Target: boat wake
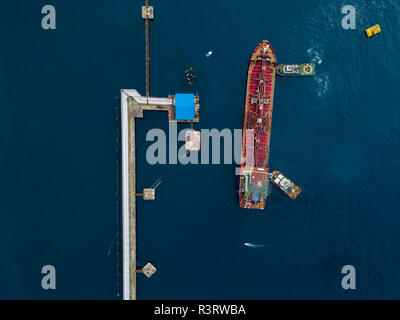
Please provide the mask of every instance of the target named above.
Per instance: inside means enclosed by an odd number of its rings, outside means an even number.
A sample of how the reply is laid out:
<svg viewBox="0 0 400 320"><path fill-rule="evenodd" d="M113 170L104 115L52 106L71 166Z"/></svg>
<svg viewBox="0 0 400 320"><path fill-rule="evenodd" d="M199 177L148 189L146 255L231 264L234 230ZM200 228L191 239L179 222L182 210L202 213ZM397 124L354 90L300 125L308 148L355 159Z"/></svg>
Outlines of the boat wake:
<svg viewBox="0 0 400 320"><path fill-rule="evenodd" d="M323 50L319 50L315 48L311 48L307 50L307 52L312 63L320 65L323 61Z"/></svg>
<svg viewBox="0 0 400 320"><path fill-rule="evenodd" d="M264 244L255 244L247 242L245 242L244 245L251 248L258 249L266 247Z"/></svg>
<svg viewBox="0 0 400 320"><path fill-rule="evenodd" d="M313 77L315 82L316 82L317 88L317 96L320 97L324 96L328 91L329 89L329 79L328 75L324 74L321 74L317 71L316 75ZM307 50L308 55L311 62L317 65L321 65L323 61L323 56L324 52L323 49L312 47Z"/></svg>
<svg viewBox="0 0 400 320"><path fill-rule="evenodd" d="M317 93L318 97L321 97L325 95L329 89L329 79L328 75L324 74L321 75L314 78L317 84Z"/></svg>

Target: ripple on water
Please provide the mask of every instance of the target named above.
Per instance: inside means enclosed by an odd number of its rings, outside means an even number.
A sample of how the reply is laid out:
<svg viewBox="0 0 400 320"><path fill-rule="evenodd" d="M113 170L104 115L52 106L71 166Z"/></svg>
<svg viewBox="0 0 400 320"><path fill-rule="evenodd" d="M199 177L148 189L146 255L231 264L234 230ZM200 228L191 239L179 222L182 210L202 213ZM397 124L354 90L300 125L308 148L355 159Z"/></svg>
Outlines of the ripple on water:
<svg viewBox="0 0 400 320"><path fill-rule="evenodd" d="M314 77L314 81L316 82L317 86L317 96L320 97L324 96L328 91L329 89L329 76L326 74L322 74Z"/></svg>
<svg viewBox="0 0 400 320"><path fill-rule="evenodd" d="M309 48L307 51L308 55L311 60L312 63L320 65L323 61L323 50L321 49L313 48Z"/></svg>

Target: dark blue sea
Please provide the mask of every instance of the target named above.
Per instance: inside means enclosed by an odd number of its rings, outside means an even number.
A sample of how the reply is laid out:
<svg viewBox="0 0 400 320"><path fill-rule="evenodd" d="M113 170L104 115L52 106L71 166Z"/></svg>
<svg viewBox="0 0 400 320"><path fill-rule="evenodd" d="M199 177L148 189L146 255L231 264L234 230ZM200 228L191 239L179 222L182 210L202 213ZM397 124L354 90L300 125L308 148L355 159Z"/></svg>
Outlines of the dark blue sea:
<svg viewBox="0 0 400 320"><path fill-rule="evenodd" d="M169 129L166 113L145 112L145 118L137 121L137 161L138 191L162 178L155 201L137 200L137 250L139 267L151 261L158 271L150 280L138 274L138 299L400 299L400 196L400 89L400 3L394 0L354 1L330 0L255 0L250 2L235 0L177 0L153 1L155 19L150 25L151 95L163 97L178 92L199 92L201 108L200 122L195 129L242 129L248 59L260 40L270 40L279 63L315 62L317 74L312 78L278 78L276 82L269 168L282 171L304 190L294 202L273 187L264 211L243 210L238 206L236 164L204 165L149 165L146 160L146 133L153 128ZM0 3L0 299L120 299L120 237L121 207L119 94L121 88L136 89L145 95L145 38L141 7L145 1L116 0L50 1L56 9L56 30L43 30L41 9L48 2L39 0L7 0ZM356 30L343 30L341 9L347 3L356 7ZM43 265L53 265L56 269L56 289L44 291L41 286ZM356 290L342 290L342 270L346 264L356 268ZM198 76L194 90L187 87L183 71L189 66L195 67ZM364 37L363 29L377 23L381 25L382 33L371 39ZM249 248L244 243L260 245Z"/></svg>

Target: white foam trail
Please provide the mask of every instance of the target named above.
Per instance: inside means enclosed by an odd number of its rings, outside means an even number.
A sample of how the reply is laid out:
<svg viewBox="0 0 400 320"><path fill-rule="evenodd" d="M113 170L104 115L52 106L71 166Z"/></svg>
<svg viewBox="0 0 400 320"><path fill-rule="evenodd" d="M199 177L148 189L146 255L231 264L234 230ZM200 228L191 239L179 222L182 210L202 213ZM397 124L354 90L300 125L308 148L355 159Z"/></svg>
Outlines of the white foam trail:
<svg viewBox="0 0 400 320"><path fill-rule="evenodd" d="M323 60L323 50L319 50L315 48L311 48L307 50L307 52L311 60L314 64L318 64L318 65L322 64Z"/></svg>
<svg viewBox="0 0 400 320"><path fill-rule="evenodd" d="M329 89L329 79L328 75L323 75L315 77L315 81L317 82L317 93L318 97L321 97L325 95Z"/></svg>
<svg viewBox="0 0 400 320"><path fill-rule="evenodd" d="M266 246L262 244L255 244L247 242L244 243L245 246L257 249L258 248L263 248Z"/></svg>
<svg viewBox="0 0 400 320"><path fill-rule="evenodd" d="M314 81L316 82L317 88L317 96L319 97L323 97L329 90L329 84L330 80L328 75L327 74L323 74L317 73L317 75L313 77ZM321 65L323 61L323 57L324 53L323 49L312 47L307 50L308 55L312 63L316 64Z"/></svg>

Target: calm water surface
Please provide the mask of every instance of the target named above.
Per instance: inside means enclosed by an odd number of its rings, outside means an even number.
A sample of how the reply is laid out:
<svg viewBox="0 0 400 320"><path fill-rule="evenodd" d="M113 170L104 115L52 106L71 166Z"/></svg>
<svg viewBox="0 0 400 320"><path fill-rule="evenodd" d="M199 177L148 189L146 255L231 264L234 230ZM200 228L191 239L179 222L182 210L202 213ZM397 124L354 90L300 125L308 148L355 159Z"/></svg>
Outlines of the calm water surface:
<svg viewBox="0 0 400 320"><path fill-rule="evenodd" d="M190 91L186 86L183 72L188 65L195 67L198 76L196 89L201 99L201 121L195 128L242 128L247 64L252 51L261 40L270 40L280 63L315 62L317 67L314 78L277 79L271 140L270 167L281 171L302 187L303 191L296 201L292 201L276 189L272 190L264 212L244 210L238 207L236 165L149 165L146 161L146 132L152 128L168 129L167 114L145 112L145 119L137 121L137 157L139 190L162 178L155 201L138 200L138 262L140 266L151 260L159 269L152 279L138 277L139 299L234 298L238 299L317 298L328 299L400 298L399 189L400 92L398 88L400 59L399 50L400 5L395 0L353 1L357 11L357 30L343 30L341 25L343 1L292 0L247 2L236 0L176 1L153 1L156 19L151 24L151 95L158 96ZM145 93L144 26L140 9L142 1L116 0L52 1L57 11L57 30L41 30L41 9L45 1L1 1L0 100L0 298L117 299L118 248L119 206L117 161L120 157L117 138L119 123L115 99L121 88L133 88ZM49 292L41 289L41 267L47 264L55 265L57 272L57 290ZM341 290L341 268L349 263L357 269L357 291ZM377 23L381 24L383 33L372 39L363 37L363 28ZM263 245L252 248L244 243ZM204 56L210 50L214 51L211 57Z"/></svg>

